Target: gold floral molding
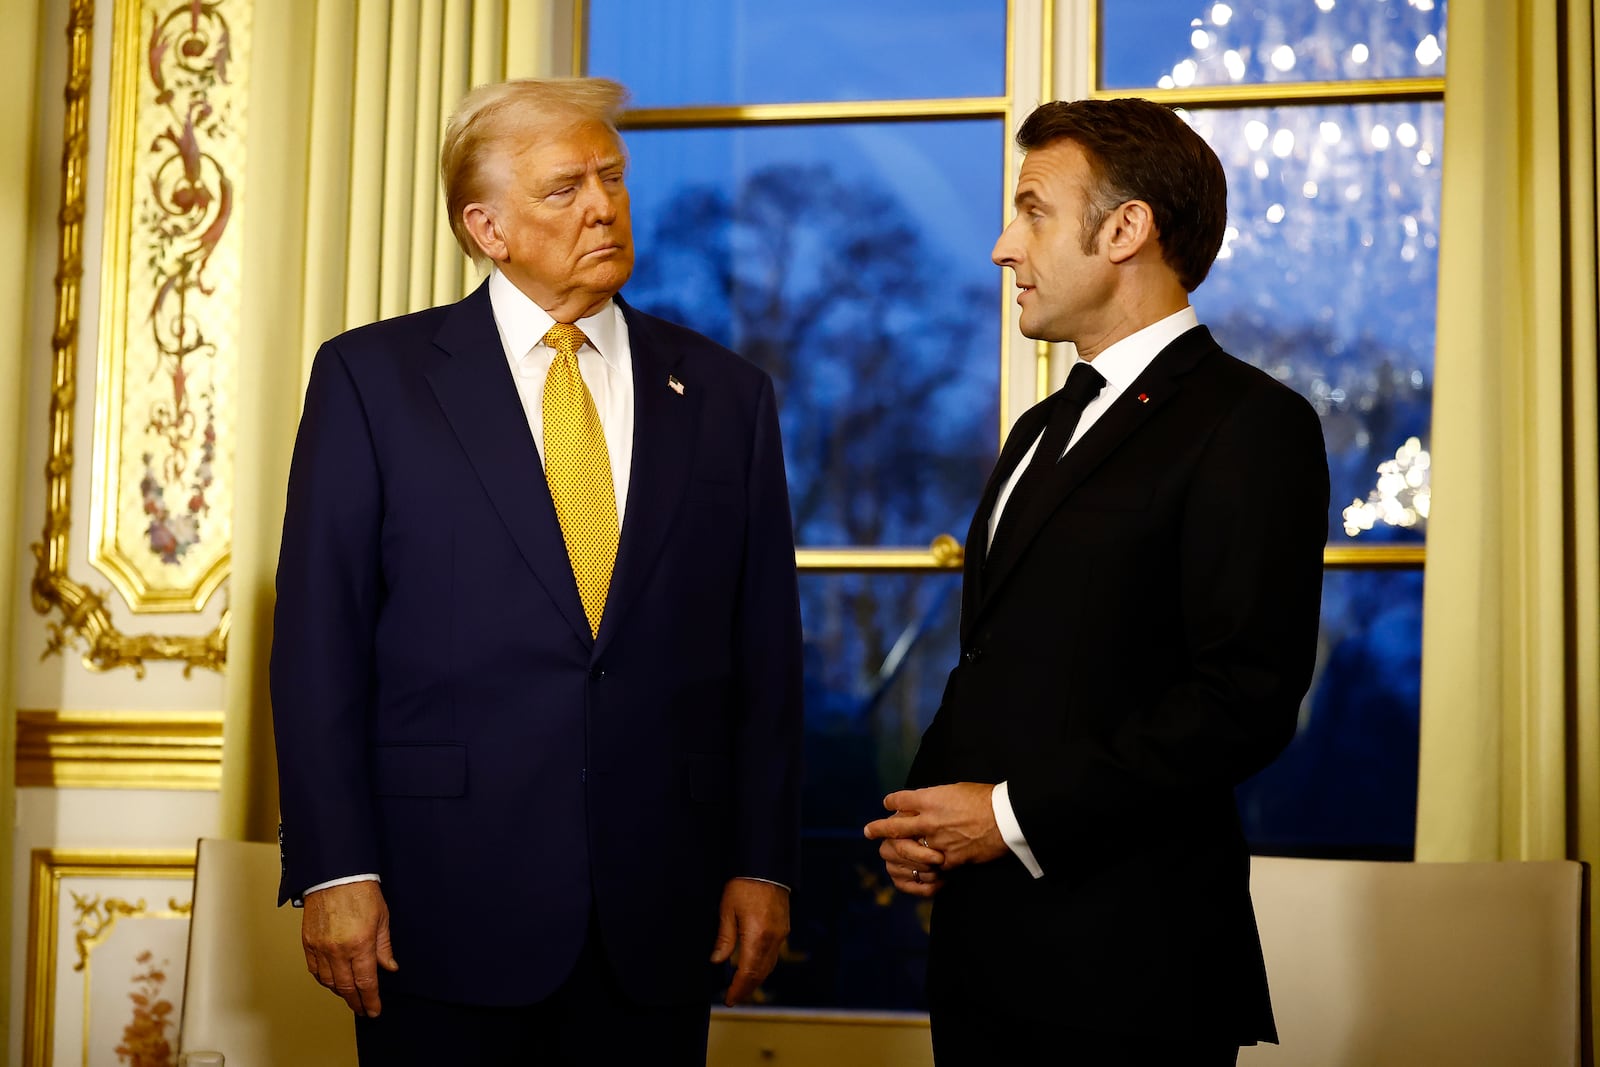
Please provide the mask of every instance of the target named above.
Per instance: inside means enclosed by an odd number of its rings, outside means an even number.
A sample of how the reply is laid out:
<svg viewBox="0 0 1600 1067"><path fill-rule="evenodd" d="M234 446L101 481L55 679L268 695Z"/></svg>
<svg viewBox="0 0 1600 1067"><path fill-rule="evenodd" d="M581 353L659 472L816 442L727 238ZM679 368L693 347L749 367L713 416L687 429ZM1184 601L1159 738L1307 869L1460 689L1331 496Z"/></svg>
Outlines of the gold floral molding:
<svg viewBox="0 0 1600 1067"><path fill-rule="evenodd" d="M78 957L72 968L74 972L86 972L94 949L108 938L119 918L185 918L191 915L193 902L183 902L170 897L166 911L150 911L144 899L129 902L119 898L84 895L74 891L70 893L76 913L74 941Z"/></svg>
<svg viewBox="0 0 1600 1067"><path fill-rule="evenodd" d="M217 790L221 779L223 713L219 711L187 712L68 711L23 709L17 712L15 784L20 787L162 789Z"/></svg>
<svg viewBox="0 0 1600 1067"><path fill-rule="evenodd" d="M250 54L250 5L239 0L116 0L113 33L102 270L94 404L93 466L88 545L90 564L108 577L132 612L199 612L229 573L236 480L232 443L236 436L241 256L237 206L243 197L247 110L243 88Z"/></svg>
<svg viewBox="0 0 1600 1067"><path fill-rule="evenodd" d="M32 546L37 564L30 591L35 611L51 617L45 656L82 644L84 665L97 672L127 666L143 678L147 660L182 661L186 675L196 667L222 671L226 659L229 613L226 609L210 634L191 636L130 635L119 632L110 615L106 594L75 581L68 573L74 443L73 410L77 395L78 344L89 136L88 129L92 59L93 0L71 0L67 32L69 51L59 225L59 252L55 291L52 378L49 418L49 455L46 466L46 514L42 541ZM122 14L133 21L137 41L137 3L130 3Z"/></svg>

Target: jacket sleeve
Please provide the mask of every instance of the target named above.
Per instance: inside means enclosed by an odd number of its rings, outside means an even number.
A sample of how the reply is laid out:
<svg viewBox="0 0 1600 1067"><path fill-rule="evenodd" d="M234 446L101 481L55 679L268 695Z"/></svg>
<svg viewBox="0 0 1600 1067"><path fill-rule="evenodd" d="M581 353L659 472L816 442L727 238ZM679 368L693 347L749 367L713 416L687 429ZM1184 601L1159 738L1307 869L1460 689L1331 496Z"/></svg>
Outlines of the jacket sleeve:
<svg viewBox="0 0 1600 1067"><path fill-rule="evenodd" d="M362 399L341 352L330 342L319 351L311 373L291 466L277 579L270 680L279 780L283 873L279 903L298 897L306 887L346 876L380 870L368 774L367 725L374 699L373 648L383 594L380 547L383 495L382 476Z"/></svg>

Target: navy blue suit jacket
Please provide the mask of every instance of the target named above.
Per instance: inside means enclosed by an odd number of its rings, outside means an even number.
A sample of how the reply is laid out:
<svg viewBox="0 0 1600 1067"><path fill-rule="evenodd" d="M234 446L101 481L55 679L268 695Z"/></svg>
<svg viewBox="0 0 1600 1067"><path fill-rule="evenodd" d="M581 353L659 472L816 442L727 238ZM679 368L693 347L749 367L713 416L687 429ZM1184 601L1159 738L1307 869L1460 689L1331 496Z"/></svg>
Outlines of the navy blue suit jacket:
<svg viewBox="0 0 1600 1067"><path fill-rule="evenodd" d="M534 1003L553 991L572 969L592 911L624 990L647 1003L703 996L722 885L732 875L794 884L797 873L800 728L800 634L792 531L772 383L764 373L701 335L622 305L633 354L636 422L630 486L612 584L598 637L591 639L546 482L482 286L461 302L353 330L324 344L313 365L293 460L278 578L271 679L281 796L284 901L323 881L364 872L380 873L400 970L385 986L466 1004Z"/></svg>

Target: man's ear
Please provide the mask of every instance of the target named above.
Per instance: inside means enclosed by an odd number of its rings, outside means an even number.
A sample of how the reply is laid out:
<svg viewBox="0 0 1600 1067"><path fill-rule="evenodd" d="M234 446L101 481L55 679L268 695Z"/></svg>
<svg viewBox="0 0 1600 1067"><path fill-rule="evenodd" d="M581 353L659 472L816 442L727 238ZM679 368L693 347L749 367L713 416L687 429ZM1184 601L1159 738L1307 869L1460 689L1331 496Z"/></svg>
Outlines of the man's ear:
<svg viewBox="0 0 1600 1067"><path fill-rule="evenodd" d="M1129 200L1118 206L1109 218L1110 230L1107 248L1112 263L1120 263L1132 258L1148 245L1154 245L1158 239L1152 211L1147 202L1140 200Z"/></svg>
<svg viewBox="0 0 1600 1067"><path fill-rule="evenodd" d="M463 208L463 224L476 245L487 258L497 263L505 261L508 257L506 242L494 215L488 206L474 201Z"/></svg>

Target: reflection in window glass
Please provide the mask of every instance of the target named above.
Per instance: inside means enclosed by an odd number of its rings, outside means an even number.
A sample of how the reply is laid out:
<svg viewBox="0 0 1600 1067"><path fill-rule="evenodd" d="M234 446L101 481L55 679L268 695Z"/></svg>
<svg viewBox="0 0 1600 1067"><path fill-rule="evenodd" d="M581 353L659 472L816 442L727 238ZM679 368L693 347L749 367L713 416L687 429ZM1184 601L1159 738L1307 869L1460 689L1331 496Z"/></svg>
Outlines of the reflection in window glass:
<svg viewBox="0 0 1600 1067"><path fill-rule="evenodd" d="M804 4L777 4L764 0L590 0L588 73L616 78L631 88L636 107L1000 96L1005 94L1007 2L998 0L810 0Z"/></svg>
<svg viewBox="0 0 1600 1067"><path fill-rule="evenodd" d="M1446 0L1100 0L1102 54L1099 84L1102 88L1166 88L1261 83L1440 77L1444 74Z"/></svg>
<svg viewBox="0 0 1600 1067"><path fill-rule="evenodd" d="M861 826L882 814L881 797L902 786L922 732L936 710L948 671L956 664L960 589L959 574L807 574L800 581L805 638L805 779L803 807L802 885L795 894L789 954L763 988L775 1005L885 1010L925 1010L922 982L926 958L928 907L892 890L873 843L861 837Z"/></svg>
<svg viewBox="0 0 1600 1067"><path fill-rule="evenodd" d="M1262 367L1309 398L1322 417L1332 476L1330 544L1420 541L1425 528L1428 499L1428 443L1435 334L1442 105L1438 103L1389 104L1195 111L1187 117L1218 153L1229 175L1229 224L1220 258L1192 299L1201 317L1229 351Z"/></svg>
<svg viewBox="0 0 1600 1067"><path fill-rule="evenodd" d="M1325 578L1317 670L1294 741L1275 763L1241 786L1237 793L1246 835L1256 853L1410 859L1414 843L1420 694L1420 658L1423 575L1421 571L1329 571Z"/></svg>
<svg viewBox="0 0 1600 1067"><path fill-rule="evenodd" d="M999 272L987 257L999 230L1004 134L997 119L716 130L635 131L628 134L638 266L624 296L639 306L704 332L768 370L776 381L797 539L802 546L926 545L940 532L963 536L998 448Z"/></svg>

